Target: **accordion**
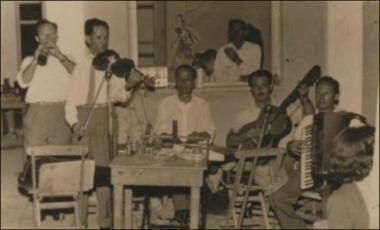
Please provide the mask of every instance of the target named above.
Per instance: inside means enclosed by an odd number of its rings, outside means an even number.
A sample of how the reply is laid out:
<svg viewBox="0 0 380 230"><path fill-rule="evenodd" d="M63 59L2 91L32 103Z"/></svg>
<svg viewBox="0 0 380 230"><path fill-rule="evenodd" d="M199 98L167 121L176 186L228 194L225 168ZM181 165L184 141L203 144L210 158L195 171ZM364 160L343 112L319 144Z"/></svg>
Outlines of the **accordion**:
<svg viewBox="0 0 380 230"><path fill-rule="evenodd" d="M360 121L365 123L365 118L358 114L345 112L335 112L331 113L321 113L314 115L310 122L302 131L302 140L304 143L302 147L300 163L301 171L301 189L306 189L314 187L319 187L324 185L328 177L329 165L329 158L331 150L334 148L334 139L343 129L348 127L353 119L359 119Z"/></svg>

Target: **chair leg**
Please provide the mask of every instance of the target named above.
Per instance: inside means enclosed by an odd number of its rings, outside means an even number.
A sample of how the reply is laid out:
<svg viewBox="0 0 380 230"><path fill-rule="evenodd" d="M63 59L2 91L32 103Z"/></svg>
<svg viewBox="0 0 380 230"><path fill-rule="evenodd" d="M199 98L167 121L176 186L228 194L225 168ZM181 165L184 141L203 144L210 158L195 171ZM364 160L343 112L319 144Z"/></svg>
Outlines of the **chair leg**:
<svg viewBox="0 0 380 230"><path fill-rule="evenodd" d="M74 212L75 218L74 216L75 220L75 224L77 228L82 228L81 224L80 213L79 215L80 211L80 208L79 201L78 197L73 198L75 199L75 203Z"/></svg>
<svg viewBox="0 0 380 230"><path fill-rule="evenodd" d="M34 199L33 204L34 202L34 212L35 224L36 228L41 228L41 214L40 203L40 199L35 196Z"/></svg>
<svg viewBox="0 0 380 230"><path fill-rule="evenodd" d="M270 229L269 221L268 219L269 205L268 207L264 198L264 196L262 192L260 192L259 195L260 202L262 207L262 214L264 225L266 229Z"/></svg>

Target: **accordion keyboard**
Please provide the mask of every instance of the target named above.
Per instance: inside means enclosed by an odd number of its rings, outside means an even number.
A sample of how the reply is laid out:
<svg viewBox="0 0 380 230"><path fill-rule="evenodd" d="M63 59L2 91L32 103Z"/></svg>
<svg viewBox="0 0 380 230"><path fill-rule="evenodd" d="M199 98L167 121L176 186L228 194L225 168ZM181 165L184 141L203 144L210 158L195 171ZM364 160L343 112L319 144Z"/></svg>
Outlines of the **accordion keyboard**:
<svg viewBox="0 0 380 230"><path fill-rule="evenodd" d="M307 189L314 186L314 182L312 174L312 168L313 164L312 160L312 133L313 125L310 125L305 127L302 131L302 137L303 143L301 153L300 165L301 175L301 189Z"/></svg>

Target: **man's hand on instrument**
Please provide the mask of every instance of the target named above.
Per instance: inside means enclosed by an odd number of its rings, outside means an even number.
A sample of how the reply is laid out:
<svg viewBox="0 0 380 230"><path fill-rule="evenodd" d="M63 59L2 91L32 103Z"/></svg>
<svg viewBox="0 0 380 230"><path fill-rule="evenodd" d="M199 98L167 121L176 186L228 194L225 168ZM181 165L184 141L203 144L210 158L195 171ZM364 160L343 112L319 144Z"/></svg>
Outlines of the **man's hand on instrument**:
<svg viewBox="0 0 380 230"><path fill-rule="evenodd" d="M84 127L78 122L76 123L72 126L72 128L73 132L76 137L79 138L83 137L85 132Z"/></svg>
<svg viewBox="0 0 380 230"><path fill-rule="evenodd" d="M62 53L57 45L58 44L56 44L52 42L48 42L49 52L49 54L56 58L60 61L64 61L65 58L66 60L66 56Z"/></svg>
<svg viewBox="0 0 380 230"><path fill-rule="evenodd" d="M300 99L303 100L307 97L308 97L308 95L309 89L307 85L303 83L301 83L297 88L298 94Z"/></svg>
<svg viewBox="0 0 380 230"><path fill-rule="evenodd" d="M291 152L292 153L293 153L298 156L301 156L302 150L303 141L294 140L290 141L287 145L287 150Z"/></svg>
<svg viewBox="0 0 380 230"><path fill-rule="evenodd" d="M34 53L34 56L35 60L38 60L38 56L41 54L42 54L47 50L46 45L40 43L36 49Z"/></svg>
<svg viewBox="0 0 380 230"><path fill-rule="evenodd" d="M232 61L238 65L239 65L243 62L242 61L237 52L234 48L230 47L226 47L224 50L225 53L228 58Z"/></svg>

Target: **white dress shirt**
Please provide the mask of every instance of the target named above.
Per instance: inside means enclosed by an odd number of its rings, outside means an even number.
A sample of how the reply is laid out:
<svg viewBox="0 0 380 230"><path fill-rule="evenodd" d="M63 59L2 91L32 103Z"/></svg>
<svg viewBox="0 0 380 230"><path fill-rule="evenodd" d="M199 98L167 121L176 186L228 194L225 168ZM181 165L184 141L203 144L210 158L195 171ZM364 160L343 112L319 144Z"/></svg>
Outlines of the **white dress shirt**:
<svg viewBox="0 0 380 230"><path fill-rule="evenodd" d="M79 62L76 66L74 70L71 82L68 95L66 100L65 111L66 119L70 126L79 121L78 120L78 113L77 106L88 104L87 101L88 93L89 89L93 55L88 52L83 61ZM130 98L131 93L125 90L126 84L125 79L112 76L110 81L111 93L111 100L125 102ZM107 102L107 85L106 80L102 86L98 97L95 103L103 104ZM105 73L104 71L95 70L95 87L94 98L99 88L104 77Z"/></svg>
<svg viewBox="0 0 380 230"><path fill-rule="evenodd" d="M214 122L211 116L209 105L205 100L194 95L193 94L190 102L186 104L179 100L178 95L172 95L163 99L160 103L158 109L158 114L156 118L155 125L155 131L157 134L164 133L172 134L172 121L177 119L178 129L178 136L187 136L194 132L208 132L211 136L211 140L213 140L215 133L215 127Z"/></svg>
<svg viewBox="0 0 380 230"><path fill-rule="evenodd" d="M34 75L32 79L29 83L25 83L22 78L22 75L24 71L29 65L33 61L33 56L28 56L23 60L19 71L16 78L21 88L28 88L25 99L27 103L46 102L63 102L66 98L71 76L67 71L63 65L59 60L53 57L49 57L48 60L47 65L43 66L39 65L36 68Z"/></svg>
<svg viewBox="0 0 380 230"><path fill-rule="evenodd" d="M216 57L214 69L215 77L217 82L228 82L239 81L240 75L247 75L259 69L261 60L261 50L260 46L256 44L251 42L245 41L240 49L237 49L233 43L229 43L223 46L219 49ZM236 50L242 62L239 66L228 58L224 51L226 47L231 47Z"/></svg>

